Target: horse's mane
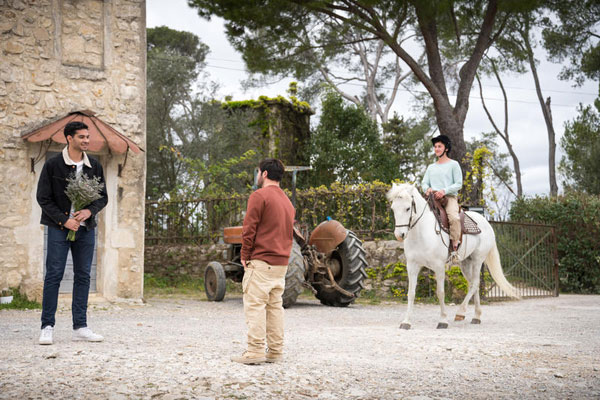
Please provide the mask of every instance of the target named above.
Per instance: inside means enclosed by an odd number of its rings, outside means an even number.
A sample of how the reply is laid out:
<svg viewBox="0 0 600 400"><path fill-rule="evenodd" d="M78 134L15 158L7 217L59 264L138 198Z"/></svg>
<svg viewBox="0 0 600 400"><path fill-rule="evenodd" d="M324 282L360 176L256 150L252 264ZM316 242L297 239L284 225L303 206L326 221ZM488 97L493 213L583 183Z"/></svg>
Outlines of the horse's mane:
<svg viewBox="0 0 600 400"><path fill-rule="evenodd" d="M387 192L386 196L389 201L393 201L395 199L399 197L406 196L411 196L416 188L412 185L407 183L397 184L393 183L391 189Z"/></svg>

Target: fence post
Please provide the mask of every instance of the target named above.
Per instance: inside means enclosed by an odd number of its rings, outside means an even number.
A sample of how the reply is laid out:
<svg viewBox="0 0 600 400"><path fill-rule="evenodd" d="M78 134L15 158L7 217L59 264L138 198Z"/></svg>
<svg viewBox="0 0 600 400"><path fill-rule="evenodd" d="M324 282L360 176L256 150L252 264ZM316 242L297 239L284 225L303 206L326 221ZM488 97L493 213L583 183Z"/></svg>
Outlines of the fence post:
<svg viewBox="0 0 600 400"><path fill-rule="evenodd" d="M557 297L559 296L559 266L557 250L557 242L555 226L552 226L553 247L554 247L553 251L554 267L554 275L555 281L554 296Z"/></svg>
<svg viewBox="0 0 600 400"><path fill-rule="evenodd" d="M372 214L371 229L371 233L370 238L372 242L374 240L375 232L375 228L376 208L376 203L374 193L372 190L371 195Z"/></svg>

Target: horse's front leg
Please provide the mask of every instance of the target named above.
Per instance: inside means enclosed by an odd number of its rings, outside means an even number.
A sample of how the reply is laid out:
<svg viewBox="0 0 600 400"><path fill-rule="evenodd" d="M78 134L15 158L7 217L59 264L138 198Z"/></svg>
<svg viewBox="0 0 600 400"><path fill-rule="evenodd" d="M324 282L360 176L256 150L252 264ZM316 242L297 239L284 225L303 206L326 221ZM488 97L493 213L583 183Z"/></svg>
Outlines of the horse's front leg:
<svg viewBox="0 0 600 400"><path fill-rule="evenodd" d="M418 280L418 275L422 267L413 262L407 261L408 287L408 301L407 310L404 319L400 325L400 329L405 329L407 330L411 328L410 320L413 310L416 287Z"/></svg>
<svg viewBox="0 0 600 400"><path fill-rule="evenodd" d="M437 326L437 329L444 329L448 328L447 315L445 305L445 290L444 286L445 280L445 266L443 265L435 270L436 284L436 294L438 298L440 305L440 319Z"/></svg>

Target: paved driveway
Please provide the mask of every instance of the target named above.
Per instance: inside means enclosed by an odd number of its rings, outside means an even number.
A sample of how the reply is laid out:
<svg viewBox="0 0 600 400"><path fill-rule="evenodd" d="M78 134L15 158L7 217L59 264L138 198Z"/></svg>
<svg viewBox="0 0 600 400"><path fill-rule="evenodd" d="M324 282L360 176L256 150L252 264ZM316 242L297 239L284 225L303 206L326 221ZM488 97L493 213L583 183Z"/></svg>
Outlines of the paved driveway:
<svg viewBox="0 0 600 400"><path fill-rule="evenodd" d="M151 298L145 306L113 305L94 305L89 312L89 325L107 338L103 343L70 342L70 311L63 310L58 313L54 346L38 346L36 342L39 331L40 311L0 311L0 399L45 398L118 399L316 399L431 399L600 398L600 296L563 295L559 297L484 305L481 325L472 325L467 322L452 322L448 330L435 330L439 306L417 304L412 331L398 330L406 304L356 305L343 309L325 307L312 300L304 300L286 312L286 360L281 364L246 366L230 362L229 357L243 352L245 331L241 299L227 296L224 302L212 303L190 299Z"/></svg>

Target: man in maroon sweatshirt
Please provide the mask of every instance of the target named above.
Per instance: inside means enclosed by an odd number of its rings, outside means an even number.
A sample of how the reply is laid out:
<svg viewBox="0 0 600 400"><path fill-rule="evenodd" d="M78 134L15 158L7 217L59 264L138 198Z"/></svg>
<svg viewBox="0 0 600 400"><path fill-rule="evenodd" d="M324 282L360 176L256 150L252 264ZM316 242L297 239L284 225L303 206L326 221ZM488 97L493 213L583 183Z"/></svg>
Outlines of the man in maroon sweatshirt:
<svg viewBox="0 0 600 400"><path fill-rule="evenodd" d="M285 277L293 239L293 224L295 211L289 199L279 186L284 172L284 165L280 160L268 158L260 161L258 175L258 184L261 188L252 193L249 199L243 225L241 259L245 271L242 283L244 309L248 333L248 350L238 357L231 357L232 361L248 364L260 364L266 362L277 362L283 360L284 316L282 297L285 286ZM267 349L265 353L265 338Z"/></svg>

